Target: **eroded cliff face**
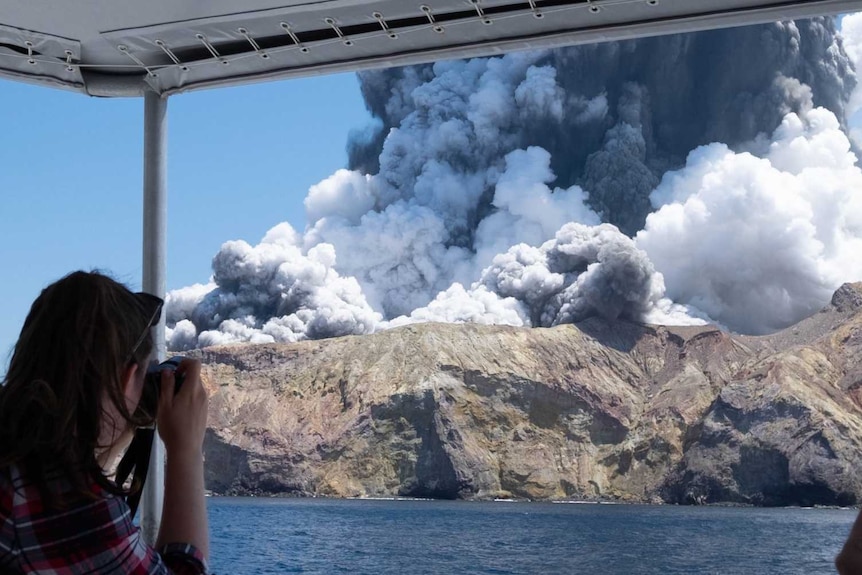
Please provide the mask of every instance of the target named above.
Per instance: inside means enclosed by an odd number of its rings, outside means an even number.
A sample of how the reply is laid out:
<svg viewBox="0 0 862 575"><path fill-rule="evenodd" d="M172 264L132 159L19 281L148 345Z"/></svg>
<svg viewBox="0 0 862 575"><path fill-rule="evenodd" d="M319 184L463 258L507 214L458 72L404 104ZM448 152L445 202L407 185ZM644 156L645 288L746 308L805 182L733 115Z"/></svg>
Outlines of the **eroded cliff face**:
<svg viewBox="0 0 862 575"><path fill-rule="evenodd" d="M549 329L430 324L409 326L372 335L300 343L210 348L200 351L211 393L210 426L205 447L208 488L220 493L266 493L363 497L396 495L447 498L611 499L691 503L726 502L765 504L851 504L862 498L862 284L843 286L826 310L783 332L765 338L735 337L711 327L657 327L595 319Z"/></svg>

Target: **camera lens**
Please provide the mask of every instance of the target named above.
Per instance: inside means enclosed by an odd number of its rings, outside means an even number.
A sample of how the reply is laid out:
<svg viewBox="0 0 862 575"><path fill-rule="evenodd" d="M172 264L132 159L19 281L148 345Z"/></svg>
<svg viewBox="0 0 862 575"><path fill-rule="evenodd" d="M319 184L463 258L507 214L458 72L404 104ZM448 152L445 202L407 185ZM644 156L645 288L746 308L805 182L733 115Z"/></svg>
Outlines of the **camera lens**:
<svg viewBox="0 0 862 575"><path fill-rule="evenodd" d="M141 399L135 414L136 419L144 419L154 424L157 414L157 409L161 385L161 372L164 370L175 372L178 367L184 358L180 356L175 356L161 363L155 361L151 363L146 372ZM175 373L175 388L174 393L178 392L182 384L183 380L182 375Z"/></svg>

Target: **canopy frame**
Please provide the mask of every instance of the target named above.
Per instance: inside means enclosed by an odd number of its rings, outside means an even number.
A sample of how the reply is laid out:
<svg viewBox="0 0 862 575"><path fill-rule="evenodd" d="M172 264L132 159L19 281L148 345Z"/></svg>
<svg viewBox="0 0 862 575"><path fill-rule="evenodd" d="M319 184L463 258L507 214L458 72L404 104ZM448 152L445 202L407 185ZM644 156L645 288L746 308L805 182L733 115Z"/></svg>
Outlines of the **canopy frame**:
<svg viewBox="0 0 862 575"><path fill-rule="evenodd" d="M0 75L104 97L141 96L150 90L164 96L188 91L279 79L432 62L445 59L496 55L509 52L704 30L862 10L862 0L423 0L286 0L249 0L241 13L227 0L214 0L194 9L170 0L155 0L132 7L119 0L113 18L93 13L94 23L84 18L86 0L70 0L51 9L60 15L41 15L37 0L15 7L0 10Z"/></svg>
<svg viewBox="0 0 862 575"><path fill-rule="evenodd" d="M149 90L144 96L143 213L143 230L142 287L144 291L164 299L166 294L167 262L167 99ZM164 480L165 452L163 444L157 432L154 436L148 472L141 501L141 527L145 541L152 545L156 541L159 531L164 495ZM157 326L151 328L158 362L164 361L166 354L166 319L164 311Z"/></svg>

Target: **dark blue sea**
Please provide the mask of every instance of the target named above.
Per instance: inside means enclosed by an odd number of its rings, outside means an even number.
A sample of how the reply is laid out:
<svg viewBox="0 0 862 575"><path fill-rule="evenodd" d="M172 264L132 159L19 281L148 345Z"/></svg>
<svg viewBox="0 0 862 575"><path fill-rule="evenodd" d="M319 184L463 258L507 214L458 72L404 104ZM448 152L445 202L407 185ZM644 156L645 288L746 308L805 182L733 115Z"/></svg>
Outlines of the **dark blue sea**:
<svg viewBox="0 0 862 575"><path fill-rule="evenodd" d="M244 575L285 573L375 575L398 574L677 574L793 574L806 575L834 573L833 561L856 515L855 510L829 509L777 509L501 502L384 501L372 500L213 498L208 500L212 539L212 568L218 575Z"/></svg>

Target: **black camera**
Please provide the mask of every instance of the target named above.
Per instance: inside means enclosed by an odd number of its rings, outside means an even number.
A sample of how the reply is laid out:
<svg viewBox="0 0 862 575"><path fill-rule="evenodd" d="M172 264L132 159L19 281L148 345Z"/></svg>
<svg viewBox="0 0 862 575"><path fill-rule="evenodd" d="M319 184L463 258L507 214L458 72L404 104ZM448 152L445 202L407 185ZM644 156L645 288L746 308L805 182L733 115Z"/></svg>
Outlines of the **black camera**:
<svg viewBox="0 0 862 575"><path fill-rule="evenodd" d="M184 378L182 374L177 374L176 370L185 358L182 356L175 356L160 363L154 361L150 364L145 375L144 385L140 402L138 408L138 413L155 421L159 397L161 389L161 371L168 370L175 372L175 385L174 394L178 392L183 382Z"/></svg>

